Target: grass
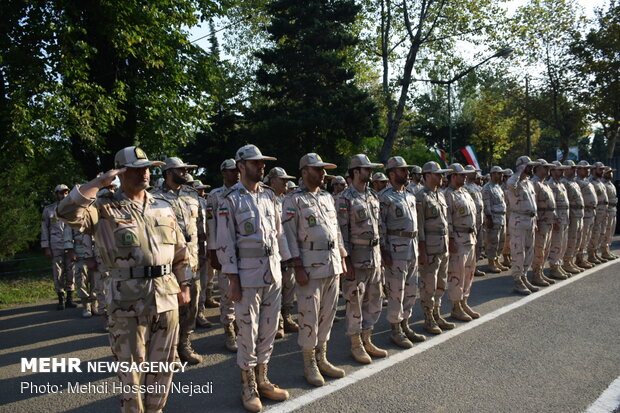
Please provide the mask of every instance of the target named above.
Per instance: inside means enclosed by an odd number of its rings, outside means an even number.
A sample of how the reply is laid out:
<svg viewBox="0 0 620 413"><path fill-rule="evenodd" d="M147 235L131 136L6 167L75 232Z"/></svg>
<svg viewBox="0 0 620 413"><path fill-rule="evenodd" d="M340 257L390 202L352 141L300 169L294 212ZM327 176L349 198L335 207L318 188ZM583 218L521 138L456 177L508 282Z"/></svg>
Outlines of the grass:
<svg viewBox="0 0 620 413"><path fill-rule="evenodd" d="M36 251L17 255L11 260L0 262L0 308L5 308L20 304L35 303L44 300L56 298L51 267L51 261L45 257L41 251Z"/></svg>

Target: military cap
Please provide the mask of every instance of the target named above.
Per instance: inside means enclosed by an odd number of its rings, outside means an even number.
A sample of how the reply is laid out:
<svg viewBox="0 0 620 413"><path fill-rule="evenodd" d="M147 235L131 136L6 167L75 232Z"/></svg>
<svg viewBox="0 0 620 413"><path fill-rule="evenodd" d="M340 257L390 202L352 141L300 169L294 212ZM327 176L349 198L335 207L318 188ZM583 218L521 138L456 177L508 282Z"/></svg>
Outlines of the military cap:
<svg viewBox="0 0 620 413"><path fill-rule="evenodd" d="M561 162L556 160L557 161L553 161L552 164L551 169L563 170L571 168L569 167L571 166L562 165L562 163Z"/></svg>
<svg viewBox="0 0 620 413"><path fill-rule="evenodd" d="M273 178L278 178L290 180L291 179L296 179L296 177L288 175L284 169L280 167L273 167L269 172L266 177L270 179Z"/></svg>
<svg viewBox="0 0 620 413"><path fill-rule="evenodd" d="M220 166L220 171L227 169L232 170L237 169L236 163L235 159L231 159L233 158L224 160Z"/></svg>
<svg viewBox="0 0 620 413"><path fill-rule="evenodd" d="M417 165L413 165L412 168L411 173L420 174L422 174L422 169L421 167Z"/></svg>
<svg viewBox="0 0 620 413"><path fill-rule="evenodd" d="M193 187L196 189L207 189L212 187L210 186L202 183L201 180L194 180L192 183Z"/></svg>
<svg viewBox="0 0 620 413"><path fill-rule="evenodd" d="M552 163L550 163L545 160L541 158L540 158L535 161L538 163L538 166L552 167L555 165Z"/></svg>
<svg viewBox="0 0 620 413"><path fill-rule="evenodd" d="M516 166L517 168L522 165L531 166L535 166L541 164L538 162L532 161L529 156L522 156L518 158L516 162Z"/></svg>
<svg viewBox="0 0 620 413"><path fill-rule="evenodd" d="M438 163L434 161L430 161L426 163L425 163L423 167L422 168L423 173L445 173L453 171L450 169L441 169Z"/></svg>
<svg viewBox="0 0 620 413"><path fill-rule="evenodd" d="M326 180L331 180L335 178L335 176L334 175L326 174L324 176L325 181Z"/></svg>
<svg viewBox="0 0 620 413"><path fill-rule="evenodd" d="M162 169L164 170L180 168L193 169L197 168L197 165L192 165L184 163L180 158L176 157L169 157L165 159L165 165Z"/></svg>
<svg viewBox="0 0 620 413"><path fill-rule="evenodd" d="M596 162L591 166L596 169L601 168L605 168L605 165L601 162Z"/></svg>
<svg viewBox="0 0 620 413"><path fill-rule="evenodd" d="M468 165L464 166L464 168L467 173L476 172L481 172L481 170L477 168L476 168L472 165Z"/></svg>
<svg viewBox="0 0 620 413"><path fill-rule="evenodd" d="M474 171L468 171L459 163L454 163L450 165L449 164L449 168L450 172L448 172L448 175L455 174L467 174Z"/></svg>
<svg viewBox="0 0 620 413"><path fill-rule="evenodd" d="M377 172L372 175L371 182L378 182L387 181L389 180L384 173L381 172Z"/></svg>
<svg viewBox="0 0 620 413"><path fill-rule="evenodd" d="M338 184L346 185L346 180L341 176L335 176L331 182L333 184L331 185Z"/></svg>
<svg viewBox="0 0 620 413"><path fill-rule="evenodd" d="M187 182L191 184L195 181L192 175L191 174L187 174Z"/></svg>
<svg viewBox="0 0 620 413"><path fill-rule="evenodd" d="M490 173L501 173L503 174L505 170L499 166L493 166L490 170L489 174Z"/></svg>
<svg viewBox="0 0 620 413"><path fill-rule="evenodd" d="M504 176L510 176L514 174L513 170L509 168L508 168L503 171Z"/></svg>
<svg viewBox="0 0 620 413"><path fill-rule="evenodd" d="M299 186L293 181L289 181L291 180L287 181L287 185L286 183L287 188L292 189L296 188Z"/></svg>
<svg viewBox="0 0 620 413"><path fill-rule="evenodd" d="M64 184L60 184L55 187L54 192L58 192L69 191L69 187Z"/></svg>
<svg viewBox="0 0 620 413"><path fill-rule="evenodd" d="M572 168L573 167L577 167L577 166L573 160L566 160L565 162L564 160L564 165Z"/></svg>
<svg viewBox="0 0 620 413"><path fill-rule="evenodd" d="M394 156L389 158L387 162L385 167L386 169L401 168L401 167L408 168L413 167L413 165L408 165L402 156Z"/></svg>
<svg viewBox="0 0 620 413"><path fill-rule="evenodd" d="M587 162L588 161L582 160L577 164L577 167L582 168L591 169L595 167L591 165Z"/></svg>
<svg viewBox="0 0 620 413"><path fill-rule="evenodd" d="M334 169L338 167L334 164L324 162L318 154L314 153L307 153L300 159L299 164L299 168L300 170L307 166L312 167L321 167L327 169Z"/></svg>
<svg viewBox="0 0 620 413"><path fill-rule="evenodd" d="M374 163L370 162L369 158L364 154L357 154L352 157L349 162L348 169L351 169L359 167L366 168L379 168L384 166L380 163Z"/></svg>
<svg viewBox="0 0 620 413"><path fill-rule="evenodd" d="M264 156L258 148L255 145L249 144L238 149L235 155L235 161L250 160L269 160L273 161L278 159L277 158L268 156Z"/></svg>
<svg viewBox="0 0 620 413"><path fill-rule="evenodd" d="M137 168L160 166L166 165L165 163L160 161L149 161L149 160L145 152L140 148L136 146L131 146L120 150L116 153L114 163L116 168L128 167Z"/></svg>
<svg viewBox="0 0 620 413"><path fill-rule="evenodd" d="M606 172L610 172L617 171L617 169L613 168L610 166L605 166L605 167L604 171Z"/></svg>

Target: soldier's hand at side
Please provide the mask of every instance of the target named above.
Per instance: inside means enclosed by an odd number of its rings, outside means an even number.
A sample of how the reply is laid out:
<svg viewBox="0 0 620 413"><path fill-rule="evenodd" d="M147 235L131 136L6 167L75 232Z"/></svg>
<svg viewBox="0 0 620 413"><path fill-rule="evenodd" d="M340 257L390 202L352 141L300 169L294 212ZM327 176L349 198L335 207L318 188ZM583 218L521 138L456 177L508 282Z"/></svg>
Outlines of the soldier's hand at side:
<svg viewBox="0 0 620 413"><path fill-rule="evenodd" d="M295 279L296 281L299 285L304 286L308 284L309 278L303 266L300 266L296 265L295 267L294 265Z"/></svg>
<svg viewBox="0 0 620 413"><path fill-rule="evenodd" d="M485 220L486 221L486 225L488 229L492 229L493 227L493 222L492 217L488 216L487 216Z"/></svg>
<svg viewBox="0 0 620 413"><path fill-rule="evenodd" d="M428 257L426 253L425 244L422 242L419 243L418 252L418 263L424 265L428 264Z"/></svg>
<svg viewBox="0 0 620 413"><path fill-rule="evenodd" d="M178 305L181 307L186 305L190 303L190 286L186 285L182 285L184 286L181 286L181 290L182 291L177 294L178 301Z"/></svg>
<svg viewBox="0 0 620 413"><path fill-rule="evenodd" d="M70 261L75 262L77 261L77 258L74 250L72 249L68 249L67 251L67 255Z"/></svg>
<svg viewBox="0 0 620 413"><path fill-rule="evenodd" d="M97 270L97 266L98 267L96 259L94 257L90 257L85 260L87 267L91 270Z"/></svg>
<svg viewBox="0 0 620 413"><path fill-rule="evenodd" d="M393 260L389 251L381 249L381 255L384 266L386 266L391 267L393 263Z"/></svg>
<svg viewBox="0 0 620 413"><path fill-rule="evenodd" d="M449 241L449 252L452 253L457 253L458 251L458 249L455 240L452 238L450 238Z"/></svg>
<svg viewBox="0 0 620 413"><path fill-rule="evenodd" d="M345 257L346 262L345 279L351 281L355 280L355 274L353 266L351 262L350 257Z"/></svg>
<svg viewBox="0 0 620 413"><path fill-rule="evenodd" d="M233 302L237 302L241 301L242 297L241 287L240 285L239 276L237 275L228 275L229 277L230 282L228 288L228 295Z"/></svg>
<svg viewBox="0 0 620 413"><path fill-rule="evenodd" d="M220 264L215 250L208 250L208 255L211 267L217 270L221 270L221 264Z"/></svg>
<svg viewBox="0 0 620 413"><path fill-rule="evenodd" d="M53 258L52 253L50 248L44 248L44 253L47 258L51 259Z"/></svg>
<svg viewBox="0 0 620 413"><path fill-rule="evenodd" d="M342 265L342 272L343 274L347 272L348 265L347 262L346 257L344 257L341 259Z"/></svg>

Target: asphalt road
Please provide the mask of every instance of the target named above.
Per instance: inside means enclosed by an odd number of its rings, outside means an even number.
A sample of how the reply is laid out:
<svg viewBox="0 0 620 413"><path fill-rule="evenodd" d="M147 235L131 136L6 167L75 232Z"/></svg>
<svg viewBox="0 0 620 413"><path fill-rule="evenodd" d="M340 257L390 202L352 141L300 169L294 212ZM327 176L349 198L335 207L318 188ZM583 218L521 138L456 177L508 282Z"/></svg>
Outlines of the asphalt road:
<svg viewBox="0 0 620 413"><path fill-rule="evenodd" d="M300 408L304 411L331 412L399 411L414 412L583 412L620 374L620 259L585 273L577 279L536 299L521 302L522 297L511 293L511 278L505 273L475 279L470 302L482 315L491 314L470 327L462 322L450 337L431 337L421 350L415 348L404 353L389 342L389 325L383 315L375 330L374 341L390 351L386 367L378 360L369 367L362 367L351 359L343 321L334 325L328 351L329 359L347 371L348 378L328 381L331 385L317 390L306 383L303 377L303 364L294 333L277 342L270 366L270 379L290 391L293 402L285 405L266 403L268 407ZM20 358L45 357L78 357L84 364L89 361L112 361L101 318L81 319L79 308L56 312L54 303L47 302L0 311L0 412L118 411L118 397L109 390L117 380L111 373L21 373ZM234 356L223 347L222 328L217 323L214 328L198 330L193 340L194 349L207 356L203 363L175 376L173 381L183 384L204 385L203 389L211 389L210 394L170 394L166 412L243 411L240 401L240 379ZM101 384L102 393L67 394L67 382ZM421 332L421 310L417 304L413 315L414 329ZM219 323L217 310L210 310L210 321ZM61 393L50 393L48 388L55 385ZM448 313L448 303L445 299L443 312ZM35 392L30 384L40 388L44 392ZM507 311L495 317L494 311Z"/></svg>

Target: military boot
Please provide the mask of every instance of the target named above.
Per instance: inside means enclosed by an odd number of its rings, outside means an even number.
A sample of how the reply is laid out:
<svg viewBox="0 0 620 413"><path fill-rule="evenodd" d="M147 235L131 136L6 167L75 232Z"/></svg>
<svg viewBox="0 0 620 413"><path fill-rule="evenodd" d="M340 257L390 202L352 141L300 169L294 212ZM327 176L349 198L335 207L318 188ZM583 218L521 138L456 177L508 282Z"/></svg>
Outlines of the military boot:
<svg viewBox="0 0 620 413"><path fill-rule="evenodd" d="M461 302L459 300L456 300L452 301L452 307L450 317L451 317L457 320L467 322L472 321L472 317L467 314L463 309L461 306Z"/></svg>
<svg viewBox="0 0 620 413"><path fill-rule="evenodd" d="M503 271L497 266L497 262L496 261L492 259L488 259L488 261L487 272L492 273L496 273L494 274L500 273Z"/></svg>
<svg viewBox="0 0 620 413"><path fill-rule="evenodd" d="M558 265L558 267L561 273L565 275L568 278L570 278L573 274L566 271L563 267L563 265Z"/></svg>
<svg viewBox="0 0 620 413"><path fill-rule="evenodd" d="M196 320L197 327L198 326L202 328L210 328L212 327L212 323L208 321L208 320L205 313L204 308L203 309L199 311Z"/></svg>
<svg viewBox="0 0 620 413"><path fill-rule="evenodd" d="M360 334L355 334L350 336L351 342L351 353L354 359L358 362L364 364L368 364L372 362L371 358L366 351L363 346Z"/></svg>
<svg viewBox="0 0 620 413"><path fill-rule="evenodd" d="M84 318L88 318L92 317L91 304L87 299L81 299L83 307L82 316Z"/></svg>
<svg viewBox="0 0 620 413"><path fill-rule="evenodd" d="M590 249L588 251L588 256L587 260L591 263L595 265L601 264L603 262L597 259L599 258L597 258L594 250Z"/></svg>
<svg viewBox="0 0 620 413"><path fill-rule="evenodd" d="M572 257L568 259L567 258L568 267L573 270L572 274L578 274L584 271L585 270L581 268L576 265L574 261L576 260L574 259L576 258Z"/></svg>
<svg viewBox="0 0 620 413"><path fill-rule="evenodd" d="M556 282L556 281L548 277L543 273L545 272L541 270L541 274L544 281L545 281L551 285L555 284Z"/></svg>
<svg viewBox="0 0 620 413"><path fill-rule="evenodd" d="M255 373L253 369L248 370L241 370L242 384L242 392L241 397L244 408L249 411L256 413L261 411L263 407L259 397L256 380Z"/></svg>
<svg viewBox="0 0 620 413"><path fill-rule="evenodd" d="M180 338L178 349L178 354L181 361L186 362L191 365L195 365L201 363L203 359L202 356L196 353L191 346L189 335L185 335Z"/></svg>
<svg viewBox="0 0 620 413"><path fill-rule="evenodd" d="M232 322L223 325L225 336L225 347L231 352L236 353L238 349L236 341L236 335L234 327Z"/></svg>
<svg viewBox="0 0 620 413"><path fill-rule="evenodd" d="M476 319L480 318L480 314L472 309L468 304L468 299L466 298L462 300L461 301L461 307L465 313L469 315L472 319Z"/></svg>
<svg viewBox="0 0 620 413"><path fill-rule="evenodd" d="M391 333L390 338L393 343L398 346L402 348L408 349L413 347L413 343L408 339L402 330L400 323L391 323Z"/></svg>
<svg viewBox="0 0 620 413"><path fill-rule="evenodd" d="M367 329L362 331L361 337L364 348L369 355L373 357L384 358L382 357L387 357L388 353L386 350L379 348L372 343L372 337L371 339L372 329Z"/></svg>
<svg viewBox="0 0 620 413"><path fill-rule="evenodd" d="M566 280L568 277L564 274L560 270L558 265L553 265L555 266L552 266L549 273L551 278L559 280Z"/></svg>
<svg viewBox="0 0 620 413"><path fill-rule="evenodd" d="M289 394L287 390L281 389L276 385L270 382L268 378L268 363L259 363L256 368L256 372L257 382L258 391L261 396L274 401L283 401L289 399Z"/></svg>
<svg viewBox="0 0 620 413"><path fill-rule="evenodd" d="M285 334L284 329L284 321L280 313L278 316L278 327L275 338L278 339L279 339L283 338Z"/></svg>
<svg viewBox="0 0 620 413"><path fill-rule="evenodd" d="M205 307L210 308L217 308L219 307L219 303L213 296L213 288L209 286L206 290L205 295Z"/></svg>
<svg viewBox="0 0 620 413"><path fill-rule="evenodd" d="M77 305L73 300L73 291L67 291L67 295L65 303L65 307L70 308L76 308L77 306Z"/></svg>
<svg viewBox="0 0 620 413"><path fill-rule="evenodd" d="M517 278L519 279L515 279L513 288L513 292L523 295L527 295L531 294L531 292L526 286L523 281L521 277Z"/></svg>
<svg viewBox="0 0 620 413"><path fill-rule="evenodd" d="M433 311L433 316L437 324L442 330L447 330L456 328L456 324L449 322L442 317L440 313L440 307L439 305L435 305Z"/></svg>
<svg viewBox="0 0 620 413"><path fill-rule="evenodd" d="M597 259L603 263L604 263L610 260L608 260L602 257L597 248L596 250L595 248L594 253Z"/></svg>
<svg viewBox="0 0 620 413"><path fill-rule="evenodd" d="M512 266L512 260L510 254L502 254L503 256L504 262L503 260L502 265L509 268Z"/></svg>
<svg viewBox="0 0 620 413"><path fill-rule="evenodd" d="M442 332L441 328L438 325L434 317L433 313L433 309L429 307L423 307L425 320L424 329L428 332L432 334L441 334Z"/></svg>
<svg viewBox="0 0 620 413"><path fill-rule="evenodd" d="M546 287L550 285L544 278L543 270L538 268L533 270L533 275L531 284L541 287Z"/></svg>
<svg viewBox="0 0 620 413"><path fill-rule="evenodd" d="M304 376L307 382L312 385L318 387L325 385L325 381L318 368L315 356L315 349L311 349L302 351L304 364Z"/></svg>
<svg viewBox="0 0 620 413"><path fill-rule="evenodd" d="M573 263L571 258L565 258L561 267L564 271L571 274L572 275L578 274L582 272L582 270L575 267Z"/></svg>
<svg viewBox="0 0 620 413"><path fill-rule="evenodd" d="M342 368L337 368L328 361L326 355L327 347L327 343L319 341L318 345L315 349L315 353L317 365L319 370L322 375L334 378L341 378L345 376L345 372Z"/></svg>
<svg viewBox="0 0 620 413"><path fill-rule="evenodd" d="M65 308L65 297L63 292L59 292L57 293L58 297L58 301L57 310L64 310Z"/></svg>
<svg viewBox="0 0 620 413"><path fill-rule="evenodd" d="M504 265L499 261L499 257L494 258L495 266L502 271L506 271L509 270L509 267Z"/></svg>
<svg viewBox="0 0 620 413"><path fill-rule="evenodd" d="M609 261L616 259L616 257L612 255L611 254L608 247L603 247L601 257Z"/></svg>
<svg viewBox="0 0 620 413"><path fill-rule="evenodd" d="M486 276L486 273L482 271L478 268L476 267L474 274L474 276L478 277L482 277Z"/></svg>
<svg viewBox="0 0 620 413"><path fill-rule="evenodd" d="M578 255L577 253L576 265L581 268L586 269L594 268L593 267L594 265L586 260L583 254L584 253L579 253Z"/></svg>
<svg viewBox="0 0 620 413"><path fill-rule="evenodd" d="M409 326L407 320L402 320L400 324L401 324L401 328L404 333L411 342L422 342L426 341L426 337L423 335L414 332Z"/></svg>
<svg viewBox="0 0 620 413"><path fill-rule="evenodd" d="M290 314L291 309L287 307L282 307L283 328L286 333L298 332L299 331L299 327L297 323L293 320L291 313Z"/></svg>
<svg viewBox="0 0 620 413"><path fill-rule="evenodd" d="M527 277L528 276L522 276L522 279L525 286L532 292L537 292L541 289L540 288L535 286L530 283Z"/></svg>

